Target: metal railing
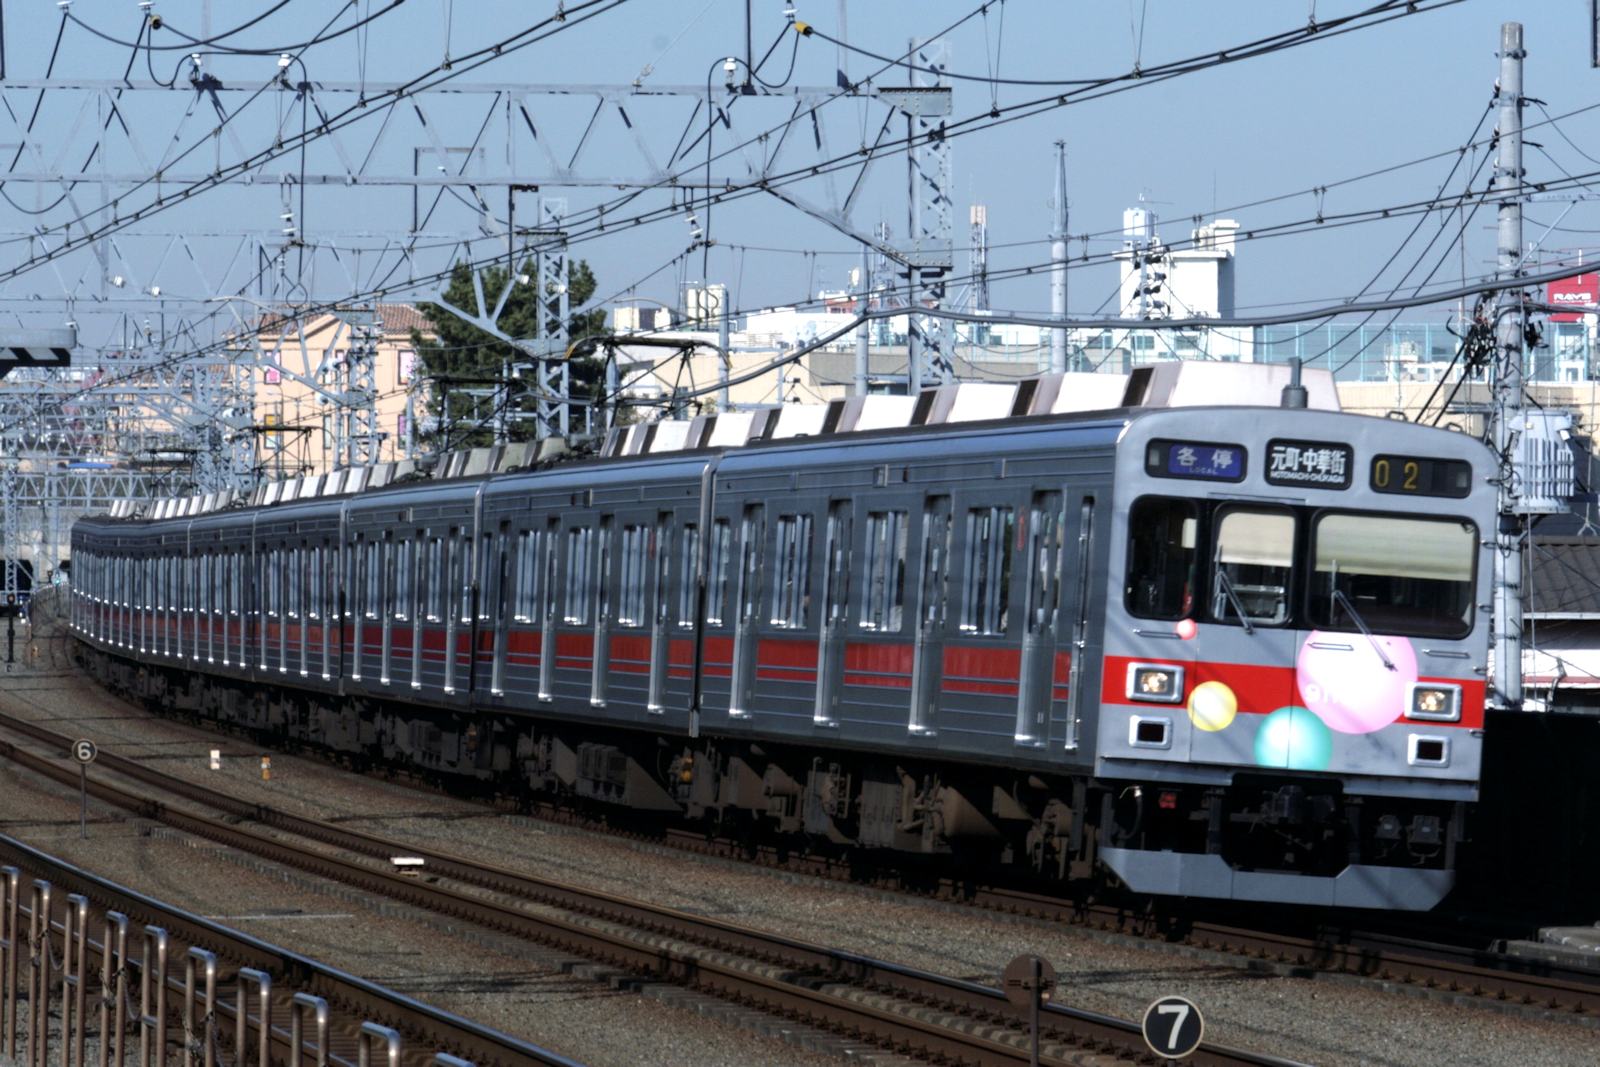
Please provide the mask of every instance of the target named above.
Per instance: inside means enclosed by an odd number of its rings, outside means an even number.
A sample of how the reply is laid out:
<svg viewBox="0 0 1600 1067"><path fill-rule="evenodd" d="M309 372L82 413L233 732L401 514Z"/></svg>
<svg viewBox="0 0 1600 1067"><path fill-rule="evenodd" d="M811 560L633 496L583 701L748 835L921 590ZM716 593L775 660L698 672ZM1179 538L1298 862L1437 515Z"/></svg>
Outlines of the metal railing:
<svg viewBox="0 0 1600 1067"><path fill-rule="evenodd" d="M139 958L129 956L129 918L111 909L100 916L98 937L92 936L91 901L73 892L58 909L51 881L25 877L17 866L0 866L0 1051L19 1067L85 1067L89 1048L100 1067L167 1067L267 1067L275 1061L295 1067L399 1067L404 1041L401 1031L366 1020L344 1020L344 1028L356 1038L357 1062L337 1057L330 1050L330 1030L336 1023L325 998L298 990L284 1000L275 997L271 974L241 965L225 980L217 953L192 945L182 953L182 977L175 973L178 956L168 931L156 925L143 926ZM432 1061L437 1067L473 1067L473 1062L438 1051ZM287 1030L274 1024L274 1005L286 1005L290 1021ZM232 1015L231 1042L221 1018ZM181 1026L182 1041L171 1040L173 1025ZM222 987L233 986L232 1003ZM130 1001L137 981L137 1003ZM98 954L98 970L89 966Z"/></svg>

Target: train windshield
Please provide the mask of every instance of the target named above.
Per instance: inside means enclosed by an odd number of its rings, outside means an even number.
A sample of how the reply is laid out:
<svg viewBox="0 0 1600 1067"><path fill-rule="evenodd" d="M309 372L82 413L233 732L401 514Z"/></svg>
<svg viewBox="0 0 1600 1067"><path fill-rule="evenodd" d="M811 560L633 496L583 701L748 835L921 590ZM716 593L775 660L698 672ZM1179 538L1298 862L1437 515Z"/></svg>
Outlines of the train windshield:
<svg viewBox="0 0 1600 1067"><path fill-rule="evenodd" d="M1469 631L1472 611L1472 584L1477 538L1475 525L1457 520L1329 513L1317 517L1312 533L1314 566L1309 603L1311 624L1328 630L1359 630L1363 622L1374 631L1457 637Z"/></svg>
<svg viewBox="0 0 1600 1067"><path fill-rule="evenodd" d="M1237 508L1221 512L1215 524L1211 615L1219 620L1230 617L1251 624L1275 626L1288 622L1290 611L1290 583L1294 557L1296 525L1294 514L1286 510Z"/></svg>

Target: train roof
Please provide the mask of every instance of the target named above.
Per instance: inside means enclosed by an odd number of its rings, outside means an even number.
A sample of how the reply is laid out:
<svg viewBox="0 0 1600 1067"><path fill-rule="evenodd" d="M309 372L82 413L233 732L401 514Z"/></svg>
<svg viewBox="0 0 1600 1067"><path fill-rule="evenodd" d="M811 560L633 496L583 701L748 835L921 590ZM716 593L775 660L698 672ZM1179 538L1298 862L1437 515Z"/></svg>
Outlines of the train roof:
<svg viewBox="0 0 1600 1067"><path fill-rule="evenodd" d="M1289 382L1288 366L1174 362L1140 369L1130 376L1094 374L1051 375L1014 383L965 383L925 389L918 397L886 396L853 397L823 405L795 405L614 428L596 453L574 454L560 440L518 443L446 454L431 469L412 460L347 469L263 485L247 498L235 493L122 503L108 515L79 520L96 524L216 518L228 526L245 515L280 514L286 518L331 499L357 497L382 488L384 500L427 497L444 490L455 499L463 484L488 483L489 489L608 484L649 470L663 480L697 477L713 457L725 471L769 469L793 461L794 455L844 450L883 461L927 459L926 442L931 435L954 438L994 437L989 448L998 453L1037 446L1037 432L1065 432L1064 447L1111 447L1131 422L1180 409L1208 408L1220 415L1228 411L1295 410L1297 414L1334 414L1399 430L1394 420L1340 413L1328 372L1305 372L1312 401L1305 412L1267 402ZM1460 436L1449 431L1405 424L1407 432ZM1103 406L1115 394L1116 406Z"/></svg>

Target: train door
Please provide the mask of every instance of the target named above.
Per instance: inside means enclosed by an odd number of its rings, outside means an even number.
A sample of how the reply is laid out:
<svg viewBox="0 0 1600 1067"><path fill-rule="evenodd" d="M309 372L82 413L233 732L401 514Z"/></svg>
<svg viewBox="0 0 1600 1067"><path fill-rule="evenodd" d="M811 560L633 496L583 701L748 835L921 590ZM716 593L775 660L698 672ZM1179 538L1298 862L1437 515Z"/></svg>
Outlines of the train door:
<svg viewBox="0 0 1600 1067"><path fill-rule="evenodd" d="M560 560L555 571L562 589L552 628L555 632L549 696L587 703L593 694L593 664L596 630L597 564L600 517L592 511L567 512L562 519L559 544Z"/></svg>
<svg viewBox="0 0 1600 1067"><path fill-rule="evenodd" d="M491 627L489 685L492 695L503 696L509 639L511 590L509 583L511 532L510 521L501 521L489 545L489 561L485 568L486 580L480 592L478 611L480 623ZM490 535L485 534L485 540L490 541Z"/></svg>
<svg viewBox="0 0 1600 1067"><path fill-rule="evenodd" d="M824 540L823 610L820 622L817 683L813 721L818 726L836 728L845 647L848 628L853 519L853 502L847 499L829 501Z"/></svg>
<svg viewBox="0 0 1600 1067"><path fill-rule="evenodd" d="M539 551L538 565L542 576L540 597L542 601L537 610L541 620L538 689L538 698L547 702L554 699L554 674L557 651L557 624L559 619L558 572L560 519L550 518Z"/></svg>
<svg viewBox="0 0 1600 1067"><path fill-rule="evenodd" d="M593 586L593 640L591 658L589 702L591 706L602 707L606 704L607 684L611 658L611 646L612 608L616 601L615 595L617 578L612 565L617 555L613 541L616 535L616 516L606 515L599 520L596 548L595 576Z"/></svg>
<svg viewBox="0 0 1600 1067"><path fill-rule="evenodd" d="M732 690L730 694L729 715L736 718L748 717L752 710L750 704L753 693L758 641L755 632L760 611L765 541L765 512L763 504L750 504L745 506L740 525L738 552L739 565L736 600L735 630L733 644Z"/></svg>
<svg viewBox="0 0 1600 1067"><path fill-rule="evenodd" d="M934 734L937 729L937 716L943 668L952 532L952 507L949 495L929 496L924 503L921 530L917 617L913 651L913 671L908 728L913 734Z"/></svg>
<svg viewBox="0 0 1600 1067"><path fill-rule="evenodd" d="M657 517L649 553L651 573L649 577L650 601L648 608L651 626L649 660L649 678L646 697L646 709L649 714L662 715L666 707L666 693L672 656L673 603L671 593L674 577L680 582L688 580L682 572L674 576L673 569L678 558L675 554L679 518L672 512L660 512ZM684 535L689 538L694 527L692 523L685 526Z"/></svg>
<svg viewBox="0 0 1600 1067"><path fill-rule="evenodd" d="M1065 665L1058 666L1058 635L1065 519L1062 494L1058 491L1034 492L1027 517L1025 568L1025 607L1014 739L1017 745L1036 746L1044 744L1056 685L1066 683Z"/></svg>
<svg viewBox="0 0 1600 1067"><path fill-rule="evenodd" d="M1049 745L1071 752L1079 748L1079 732L1084 698L1082 690L1089 643L1091 600L1091 566L1095 547L1094 532L1096 497L1091 494L1072 493L1067 496L1061 533L1061 558L1056 628L1057 642L1050 679Z"/></svg>
<svg viewBox="0 0 1600 1067"><path fill-rule="evenodd" d="M638 514L617 517L613 534L612 566L613 580L609 616L613 630L605 649L609 667L603 699L609 704L631 712L646 709L650 698L654 644L651 632L655 624L651 604L656 592L655 576L664 569L656 544L661 525L670 533L670 522L661 517Z"/></svg>

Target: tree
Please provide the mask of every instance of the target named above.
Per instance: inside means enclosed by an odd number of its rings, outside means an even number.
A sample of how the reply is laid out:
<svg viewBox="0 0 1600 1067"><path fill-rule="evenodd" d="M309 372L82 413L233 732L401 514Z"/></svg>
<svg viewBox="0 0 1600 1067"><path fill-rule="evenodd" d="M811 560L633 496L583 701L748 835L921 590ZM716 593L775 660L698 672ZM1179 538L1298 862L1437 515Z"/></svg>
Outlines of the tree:
<svg viewBox="0 0 1600 1067"><path fill-rule="evenodd" d="M414 329L411 338L418 355L418 372L429 384L428 427L418 437L441 450L483 446L492 443L498 416L505 414L510 440L529 440L535 436L533 378L510 378L511 364L530 362L528 355L509 343L465 321L438 304L423 302L417 306L433 325L435 337L426 339ZM537 338L540 312L534 266L530 261L520 271L496 325L507 335L521 339ZM570 393L573 401L596 401L603 390L603 364L587 356L570 361ZM478 308L470 265L458 261L443 295L449 304L469 311ZM578 307L591 298L598 284L586 261L577 260L569 266L569 306ZM598 309L569 317L569 341L605 332L605 311ZM501 265L480 272L485 308L493 309L508 280L508 271ZM586 404L572 404L569 419L574 429L584 426Z"/></svg>

